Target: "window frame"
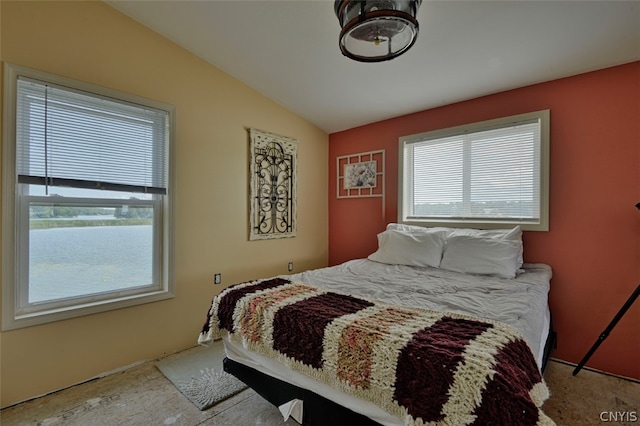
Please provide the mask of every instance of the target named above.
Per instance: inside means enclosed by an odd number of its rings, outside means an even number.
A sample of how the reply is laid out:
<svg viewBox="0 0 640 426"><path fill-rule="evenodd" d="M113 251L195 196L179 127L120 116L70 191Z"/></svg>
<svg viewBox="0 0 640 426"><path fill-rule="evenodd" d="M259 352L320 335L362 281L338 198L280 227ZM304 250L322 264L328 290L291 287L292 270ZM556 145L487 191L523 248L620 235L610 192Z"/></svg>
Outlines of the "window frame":
<svg viewBox="0 0 640 426"><path fill-rule="evenodd" d="M175 297L173 233L175 175L174 170L175 108L170 105L95 85L12 64L6 62L4 68L3 179L2 212L2 331L16 329L163 300ZM153 281L151 285L68 298L52 302L24 304L28 283L22 278L28 268L29 206L31 202L69 206L85 206L89 207L122 205L122 199L108 198L60 197L23 194L26 184L18 183L16 159L16 129L17 83L19 76L38 80L64 87L164 111L168 114L167 150L168 164L167 195L153 194L150 199L132 200L128 205L152 207L154 211L152 228L153 248Z"/></svg>
<svg viewBox="0 0 640 426"><path fill-rule="evenodd" d="M399 137L398 166L398 223L422 226L438 226L489 229L505 228L520 225L523 230L530 231L549 231L549 145L550 111L545 109L538 111L478 122ZM517 219L502 220L497 218L486 219L473 217L461 219L447 218L421 217L410 216L411 208L410 204L412 199L410 186L413 177L407 179L405 167L405 153L406 147L416 142L493 129L512 127L523 122L539 121L540 125L540 142L539 159L540 163L538 180L539 200L539 219L535 220Z"/></svg>

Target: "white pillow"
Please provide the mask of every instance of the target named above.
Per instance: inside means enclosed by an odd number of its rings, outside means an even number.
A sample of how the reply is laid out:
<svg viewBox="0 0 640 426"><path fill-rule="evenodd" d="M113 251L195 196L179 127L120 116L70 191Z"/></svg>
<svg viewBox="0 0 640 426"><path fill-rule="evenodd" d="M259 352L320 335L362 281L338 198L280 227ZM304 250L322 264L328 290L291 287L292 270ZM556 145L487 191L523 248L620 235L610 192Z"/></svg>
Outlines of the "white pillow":
<svg viewBox="0 0 640 426"><path fill-rule="evenodd" d="M477 237L490 238L501 240L510 240L520 242L517 263L518 270L523 266L523 261L522 228L518 225L511 229L494 229L484 230L468 228L431 227L426 227L394 223L388 223L386 230L397 230L412 234L419 234L433 232L444 232L446 238L453 236L460 236L460 235Z"/></svg>
<svg viewBox="0 0 640 426"><path fill-rule="evenodd" d="M424 266L439 267L444 247L445 236L445 232L432 232L410 233L392 229L378 234L378 250L367 258L377 262L389 264L398 264L414 266Z"/></svg>
<svg viewBox="0 0 640 426"><path fill-rule="evenodd" d="M491 238L501 240L511 240L520 242L520 247L518 255L518 268L522 268L523 260L522 229L519 225L511 229L500 229L482 230L466 228L454 229L448 236L458 236L462 235L478 237Z"/></svg>
<svg viewBox="0 0 640 426"><path fill-rule="evenodd" d="M452 235L447 238L446 245L440 267L449 270L459 272L477 274L492 275L504 278L514 278L518 269L518 258L523 243L519 241L504 239L466 235Z"/></svg>

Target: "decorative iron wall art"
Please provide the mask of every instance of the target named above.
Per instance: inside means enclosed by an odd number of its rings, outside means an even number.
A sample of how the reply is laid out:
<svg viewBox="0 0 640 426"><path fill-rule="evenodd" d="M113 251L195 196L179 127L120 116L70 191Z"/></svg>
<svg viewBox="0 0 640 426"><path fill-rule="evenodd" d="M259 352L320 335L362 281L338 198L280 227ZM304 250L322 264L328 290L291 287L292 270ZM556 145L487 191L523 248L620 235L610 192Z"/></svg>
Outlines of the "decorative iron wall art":
<svg viewBox="0 0 640 426"><path fill-rule="evenodd" d="M250 139L250 154L251 158L250 169L251 188L250 201L250 240L256 240L289 237L294 237L296 232L296 193L297 140L253 129L249 129Z"/></svg>

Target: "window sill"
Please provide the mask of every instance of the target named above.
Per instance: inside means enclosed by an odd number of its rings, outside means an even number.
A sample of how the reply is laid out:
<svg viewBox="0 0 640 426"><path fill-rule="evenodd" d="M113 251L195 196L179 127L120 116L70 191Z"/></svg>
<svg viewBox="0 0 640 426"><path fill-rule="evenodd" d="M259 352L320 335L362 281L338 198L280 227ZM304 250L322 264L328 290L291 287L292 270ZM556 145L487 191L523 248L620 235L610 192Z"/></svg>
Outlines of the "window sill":
<svg viewBox="0 0 640 426"><path fill-rule="evenodd" d="M25 314L12 315L14 310L3 308L2 331L6 331L49 323L104 312L165 300L175 297L175 293L168 291L158 291L156 292L119 298L73 306Z"/></svg>

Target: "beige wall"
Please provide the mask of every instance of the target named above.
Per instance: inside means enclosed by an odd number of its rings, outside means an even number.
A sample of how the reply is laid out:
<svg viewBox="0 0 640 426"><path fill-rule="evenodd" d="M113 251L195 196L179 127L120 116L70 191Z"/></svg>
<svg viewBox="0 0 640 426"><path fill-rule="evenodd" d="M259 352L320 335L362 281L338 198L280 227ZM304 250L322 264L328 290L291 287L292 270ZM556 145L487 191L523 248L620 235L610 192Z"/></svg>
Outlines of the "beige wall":
<svg viewBox="0 0 640 426"><path fill-rule="evenodd" d="M101 2L23 2L1 1L0 6L1 28L1 60L161 101L175 106L177 113L176 139L177 191L175 234L177 297L170 300L38 326L0 333L1 401L2 407L88 379L95 376L143 360L152 359L195 345L211 296L233 282L286 273L287 261L293 261L297 271L327 265L328 251L327 177L328 135L305 120ZM298 237L278 240L248 242L248 126L298 139ZM223 286L214 286L211 280L215 271L223 273Z"/></svg>

